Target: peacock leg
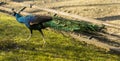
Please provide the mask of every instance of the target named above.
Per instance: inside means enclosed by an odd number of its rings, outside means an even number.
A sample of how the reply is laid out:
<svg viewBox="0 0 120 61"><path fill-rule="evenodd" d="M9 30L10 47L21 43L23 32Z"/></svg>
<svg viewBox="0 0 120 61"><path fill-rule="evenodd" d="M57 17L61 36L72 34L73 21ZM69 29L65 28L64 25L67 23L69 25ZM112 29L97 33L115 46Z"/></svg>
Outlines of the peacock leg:
<svg viewBox="0 0 120 61"><path fill-rule="evenodd" d="M33 34L32 30L30 30L30 34L28 38L27 37L26 41L30 40L31 36L32 38L32 32Z"/></svg>
<svg viewBox="0 0 120 61"><path fill-rule="evenodd" d="M41 33L43 40L43 47L45 43L46 43L44 35L41 29L38 31Z"/></svg>

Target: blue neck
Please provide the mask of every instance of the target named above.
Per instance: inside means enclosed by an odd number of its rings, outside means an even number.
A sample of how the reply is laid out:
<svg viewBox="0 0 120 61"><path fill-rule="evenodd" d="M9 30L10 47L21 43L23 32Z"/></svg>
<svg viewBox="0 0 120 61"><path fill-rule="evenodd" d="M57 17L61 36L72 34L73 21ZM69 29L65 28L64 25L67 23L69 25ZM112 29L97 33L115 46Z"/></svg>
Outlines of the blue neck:
<svg viewBox="0 0 120 61"><path fill-rule="evenodd" d="M28 16L23 16L17 13L15 15L16 19L19 23L23 23L24 24L28 27L30 27L29 23L31 18L33 18Z"/></svg>
<svg viewBox="0 0 120 61"><path fill-rule="evenodd" d="M15 16L17 20L19 18L23 16L17 13L16 12Z"/></svg>

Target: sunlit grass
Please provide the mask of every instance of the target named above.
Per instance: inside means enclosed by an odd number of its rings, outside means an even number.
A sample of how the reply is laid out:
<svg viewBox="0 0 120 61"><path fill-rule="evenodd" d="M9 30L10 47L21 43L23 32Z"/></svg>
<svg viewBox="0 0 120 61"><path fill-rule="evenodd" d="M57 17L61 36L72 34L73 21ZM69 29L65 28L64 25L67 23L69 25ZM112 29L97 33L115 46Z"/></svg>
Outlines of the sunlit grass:
<svg viewBox="0 0 120 61"><path fill-rule="evenodd" d="M88 60L97 61L120 61L119 57L120 57L119 55L111 54L107 52L104 51L106 50L103 50L91 45L89 45L83 42L80 42L71 38L72 37L65 37L61 34L60 33L56 33L50 30L44 30L44 31L46 38L46 42L45 47L42 47L43 42L40 33L38 31L34 31L33 37L28 41L23 40L27 38L29 34L29 30L23 25L18 23L15 19L14 17L1 13L0 14L0 61L90 61Z"/></svg>

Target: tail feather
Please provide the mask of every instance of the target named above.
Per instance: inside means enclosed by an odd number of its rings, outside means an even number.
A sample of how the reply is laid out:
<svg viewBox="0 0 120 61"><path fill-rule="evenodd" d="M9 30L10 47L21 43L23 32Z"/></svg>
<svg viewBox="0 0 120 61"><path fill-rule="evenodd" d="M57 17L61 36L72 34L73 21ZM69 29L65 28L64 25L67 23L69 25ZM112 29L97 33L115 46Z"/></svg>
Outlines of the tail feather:
<svg viewBox="0 0 120 61"><path fill-rule="evenodd" d="M52 20L54 21L50 21L43 24L47 27L48 27L58 30L66 31L70 31L81 32L97 32L100 30L98 30L100 27L96 25L91 24L87 22L79 21L68 20L64 19L61 20L57 19Z"/></svg>

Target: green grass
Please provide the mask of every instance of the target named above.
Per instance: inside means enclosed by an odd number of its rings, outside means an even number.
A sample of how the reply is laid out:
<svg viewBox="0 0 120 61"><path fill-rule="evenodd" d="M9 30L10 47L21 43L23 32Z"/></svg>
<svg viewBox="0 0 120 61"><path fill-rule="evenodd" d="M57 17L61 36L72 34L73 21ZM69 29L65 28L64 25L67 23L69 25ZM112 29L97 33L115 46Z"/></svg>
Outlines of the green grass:
<svg viewBox="0 0 120 61"><path fill-rule="evenodd" d="M120 57L119 55L111 54L108 52L107 52L104 50L91 45L89 45L83 42L80 42L69 37L65 37L62 35L58 33L56 33L50 30L44 30L44 31L46 38L47 43L46 43L45 47L42 47L43 42L41 36L38 31L34 31L33 37L28 41L23 40L27 38L29 34L29 30L23 25L17 22L14 17L1 13L0 14L0 61L120 61L119 57Z"/></svg>

